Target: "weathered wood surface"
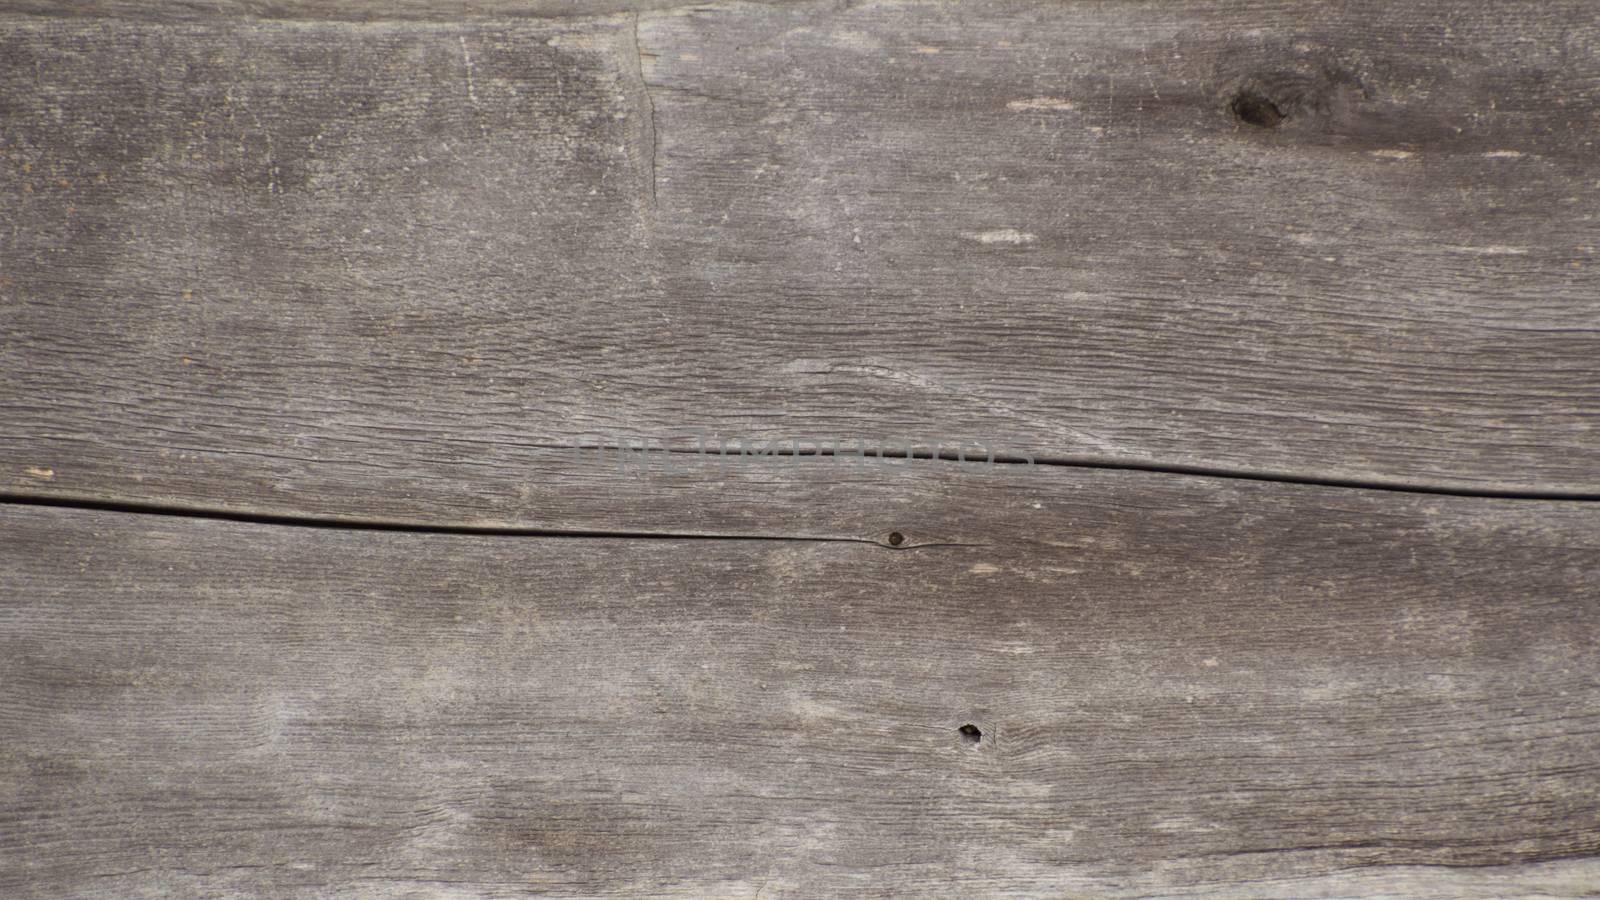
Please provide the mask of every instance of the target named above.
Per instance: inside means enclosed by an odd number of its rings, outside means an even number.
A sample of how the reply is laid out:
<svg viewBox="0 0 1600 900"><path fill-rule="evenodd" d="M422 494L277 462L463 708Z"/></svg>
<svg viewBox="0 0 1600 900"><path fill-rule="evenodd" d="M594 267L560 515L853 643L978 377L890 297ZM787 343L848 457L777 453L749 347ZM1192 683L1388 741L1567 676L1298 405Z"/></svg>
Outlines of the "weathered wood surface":
<svg viewBox="0 0 1600 900"><path fill-rule="evenodd" d="M373 23L406 22L452 22L532 18L594 17L610 14L685 6L680 0L438 0L432 3L427 0L6 0L5 11L37 15L129 19L170 22L215 20L219 18Z"/></svg>
<svg viewBox="0 0 1600 900"><path fill-rule="evenodd" d="M1149 474L1053 469L1022 490L947 471L937 477L988 542L904 550L843 541L493 537L320 529L24 506L0 506L0 783L7 799L0 837L0 892L14 896L246 893L267 896L438 894L921 895L1151 895L1224 892L1231 896L1594 896L1600 850L1600 505L1437 497Z"/></svg>
<svg viewBox="0 0 1600 900"><path fill-rule="evenodd" d="M571 470L547 449L587 434L707 432L725 438L840 437L888 447L907 434L980 439L1051 459L1531 493L1600 493L1600 285L1592 261L1600 183L1600 33L1593 3L718 4L612 15L485 19L506 5L442 6L438 22L369 22L369 4L99 5L124 17L39 16L25 3L0 16L0 330L0 489L9 495L158 503L265 513L563 528L539 493ZM613 529L637 527L628 491L594 491L585 516Z"/></svg>
<svg viewBox="0 0 1600 900"><path fill-rule="evenodd" d="M1600 283L1592 257L1600 230L1600 3L1282 2L855 3L451 2L0 0L0 786L0 895L861 895L1596 896L1600 887ZM566 446L649 436L691 451L690 429L723 439L889 449L959 441L1011 454L1002 465L654 454L622 468Z"/></svg>

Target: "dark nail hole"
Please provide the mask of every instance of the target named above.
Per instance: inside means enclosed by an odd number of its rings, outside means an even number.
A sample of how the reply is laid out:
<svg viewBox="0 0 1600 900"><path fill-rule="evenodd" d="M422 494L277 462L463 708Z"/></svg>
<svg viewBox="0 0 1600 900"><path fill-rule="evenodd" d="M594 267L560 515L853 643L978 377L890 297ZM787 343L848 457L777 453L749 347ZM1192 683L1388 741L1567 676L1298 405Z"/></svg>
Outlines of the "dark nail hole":
<svg viewBox="0 0 1600 900"><path fill-rule="evenodd" d="M1284 114L1272 100L1257 91L1247 89L1242 91L1233 99L1230 108L1235 117L1246 124L1263 128L1276 128L1285 118Z"/></svg>
<svg viewBox="0 0 1600 900"><path fill-rule="evenodd" d="M982 737L982 732L978 727L969 723L961 726L958 730L963 739L969 743L977 743L981 741Z"/></svg>
<svg viewBox="0 0 1600 900"><path fill-rule="evenodd" d="M888 545L897 547L904 543L905 538L903 534L899 532L891 532L887 537Z"/></svg>

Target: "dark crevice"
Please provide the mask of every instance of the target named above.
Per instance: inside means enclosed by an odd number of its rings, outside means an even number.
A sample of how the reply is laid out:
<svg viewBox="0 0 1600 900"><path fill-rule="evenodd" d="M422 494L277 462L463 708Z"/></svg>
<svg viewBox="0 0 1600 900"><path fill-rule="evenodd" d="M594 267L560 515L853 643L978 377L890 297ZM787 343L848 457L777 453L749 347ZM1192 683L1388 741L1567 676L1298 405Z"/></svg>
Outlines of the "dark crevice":
<svg viewBox="0 0 1600 900"><path fill-rule="evenodd" d="M1236 95L1229 107L1234 115L1239 121L1255 127L1267 129L1276 128L1286 117L1278 105L1265 95L1255 91L1245 90Z"/></svg>
<svg viewBox="0 0 1600 900"><path fill-rule="evenodd" d="M455 535L561 538L599 538L718 541L785 541L863 543L878 545L880 541L868 538L802 535L727 534L614 530L560 529L529 527L413 523L400 521L246 512L153 503L50 497L0 492L0 504L175 517L253 524L340 530Z"/></svg>
<svg viewBox="0 0 1600 900"><path fill-rule="evenodd" d="M326 516L251 512L160 503L59 497L0 491L0 504L21 505L215 520L254 524L361 531L518 537L831 542L864 543L900 549L971 545L945 542L911 543L900 530L878 537L765 534L739 534L552 528L428 523ZM1541 491L1461 488L1406 484L1373 480L1301 476L1283 473L1238 471L1195 466L1000 455L976 459L949 452L866 451L864 460L854 451L848 454L811 450L788 453L758 454L748 459L794 457L840 457L862 462L880 459L916 460L981 465L1144 472L1164 475L1469 498L1539 501L1600 502L1600 492L1545 490ZM648 451L630 450L629 454L697 455L719 460L718 455L690 449L653 448ZM585 447L586 452L603 448Z"/></svg>
<svg viewBox="0 0 1600 900"><path fill-rule="evenodd" d="M1309 476L1267 471L1232 470L1219 468L1151 463L1117 463L1047 459L1038 458L1034 464L1059 467L1134 471L1185 476L1390 492L1495 499L1526 500L1600 501L1600 491L1582 491L1557 489L1527 490L1439 486L1380 480L1323 476Z"/></svg>
<svg viewBox="0 0 1600 900"><path fill-rule="evenodd" d="M1468 846L1460 846L1447 841L1354 841L1346 843L1312 844L1298 846L1228 849L1181 855L1186 859L1213 857L1231 858L1302 853L1337 853L1374 850L1393 853L1402 852L1465 850L1478 849ZM1594 859L1598 854L1588 849L1519 855L1503 854L1480 860L1383 860L1365 859L1353 862L1349 869L1408 867L1450 869L1489 869Z"/></svg>
<svg viewBox="0 0 1600 900"><path fill-rule="evenodd" d="M1122 462L1085 458L1007 454L963 456L951 451L852 449L844 453L809 448L788 449L750 454L727 453L727 466L738 465L740 460L780 460L801 457L840 458L863 464L876 464L879 459L960 463L971 468L989 464L1013 466L1143 472L1157 474L1417 494L1493 499L1600 502L1600 491L1557 489L1529 490L1419 484L1393 480L1304 475L1283 472L1130 461ZM714 452L697 449L653 446L647 449L627 448L626 453L637 459L629 465L639 469L648 464L637 461L639 456L664 454L701 456L720 463L725 458ZM624 447L589 445L577 448L569 445L535 445L543 448L585 452L604 451L607 455L622 453Z"/></svg>

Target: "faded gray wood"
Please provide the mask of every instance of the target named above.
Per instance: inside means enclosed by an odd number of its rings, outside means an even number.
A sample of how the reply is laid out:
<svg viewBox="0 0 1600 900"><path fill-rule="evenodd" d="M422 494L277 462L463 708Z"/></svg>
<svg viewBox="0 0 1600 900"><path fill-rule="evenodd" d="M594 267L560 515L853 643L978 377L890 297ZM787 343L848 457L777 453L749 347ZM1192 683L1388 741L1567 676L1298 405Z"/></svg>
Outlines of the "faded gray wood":
<svg viewBox="0 0 1600 900"><path fill-rule="evenodd" d="M0 707L6 808L0 883L7 895L242 890L273 895L403 891L727 894L1090 892L1157 893L1253 884L1265 894L1359 891L1383 878L1423 895L1500 895L1512 888L1580 895L1600 878L1591 859L1600 849L1600 756L1594 700L1600 661L1600 506L1409 495L1114 472L1048 471L1024 504L957 504L990 535L986 545L898 549L830 541L621 540L364 532L11 506L0 511Z"/></svg>
<svg viewBox="0 0 1600 900"><path fill-rule="evenodd" d="M708 433L728 439L835 438L891 447L908 435L977 439L1057 461L1171 466L1472 490L1600 492L1594 402L1600 394L1600 293L1595 276L1597 27L1592 3L1406 4L1199 3L987 4L717 4L607 16L482 19L509 6L442 7L469 22L367 22L371 5L250 5L287 23L164 3L128 19L35 16L22 4L0 18L0 330L0 489L8 494L426 522L669 530L634 511L662 491L595 481L549 449L586 435ZM693 530L772 533L770 508L718 499ZM1231 109L1239 96L1271 102L1277 128L1243 124ZM559 485L587 502L550 500Z"/></svg>
<svg viewBox="0 0 1600 900"><path fill-rule="evenodd" d="M591 17L613 13L667 8L682 5L678 0L449 0L445 2L426 2L422 0L6 0L7 11L48 16L110 17L154 21L212 20L221 17L242 19L373 22L452 22L528 18Z"/></svg>
<svg viewBox="0 0 1600 900"><path fill-rule="evenodd" d="M1599 878L1600 505L1436 497L1137 473L1042 470L1030 489L998 488L951 467L936 477L987 543L902 549L846 542L456 536L294 527L17 506L0 506L0 780L7 797L0 837L0 890L9 896L248 893L275 896L458 894L896 895L1174 895L1226 891L1229 896L1591 896Z"/></svg>
<svg viewBox="0 0 1600 900"><path fill-rule="evenodd" d="M1579 497L1600 494L1600 296L1593 263L1600 182L1600 20L1595 3L910 3L414 2L0 2L0 735L0 895L859 895L1595 896L1600 869L1600 505L1275 484L1260 477ZM623 468L564 447L647 434L689 451L688 428L741 441L833 440L892 451L936 437L1011 452L1006 465L652 454ZM522 529L518 535L302 527L269 517L434 529ZM1074 468L1073 464L1217 470L1240 478ZM129 513L159 507L262 521Z"/></svg>

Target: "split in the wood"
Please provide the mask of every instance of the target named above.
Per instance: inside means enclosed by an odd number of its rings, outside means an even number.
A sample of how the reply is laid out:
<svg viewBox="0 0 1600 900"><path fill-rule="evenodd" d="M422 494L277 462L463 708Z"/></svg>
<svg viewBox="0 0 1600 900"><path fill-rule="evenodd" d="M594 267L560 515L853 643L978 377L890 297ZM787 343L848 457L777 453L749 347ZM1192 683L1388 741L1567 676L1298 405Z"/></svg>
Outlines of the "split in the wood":
<svg viewBox="0 0 1600 900"><path fill-rule="evenodd" d="M1600 501L1600 493L1580 490L1513 490L1417 484L1400 479L1358 479L1291 472L1173 464L1092 456L1046 455L1030 450L1010 450L1030 445L1028 439L1014 438L1007 443L980 440L913 439L876 442L848 439L790 438L708 438L704 430L673 431L663 436L582 434L562 443L533 445L545 449L570 450L581 465L605 468L622 475L681 474L693 471L682 457L697 456L714 460L721 472L738 465L772 462L802 464L856 464L896 467L922 462L944 462L976 467L1034 468L1039 467L1121 470L1194 477L1221 478L1393 492L1504 499Z"/></svg>

